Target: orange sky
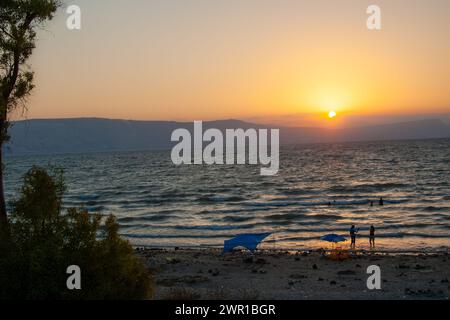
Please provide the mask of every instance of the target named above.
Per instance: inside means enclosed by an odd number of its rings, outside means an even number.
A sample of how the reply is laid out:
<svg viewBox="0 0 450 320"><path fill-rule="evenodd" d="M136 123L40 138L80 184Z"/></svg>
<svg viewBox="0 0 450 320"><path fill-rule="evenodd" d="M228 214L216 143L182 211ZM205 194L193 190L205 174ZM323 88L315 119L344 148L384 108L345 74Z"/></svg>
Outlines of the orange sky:
<svg viewBox="0 0 450 320"><path fill-rule="evenodd" d="M325 115L330 109L339 113L335 120L349 116L369 119L382 116L445 114L450 113L450 1L315 0L306 1L294 0L230 0L226 1L204 0L162 0L148 1L85 0L69 2L82 8L82 31L70 31L65 28L65 14L62 10L45 31L40 32L36 50L31 62L36 74L36 89L28 105L27 118L99 117L135 119L181 120L235 118L269 120L301 114L298 125L319 125L329 122ZM366 7L376 3L382 8L382 31L369 31L366 27Z"/></svg>

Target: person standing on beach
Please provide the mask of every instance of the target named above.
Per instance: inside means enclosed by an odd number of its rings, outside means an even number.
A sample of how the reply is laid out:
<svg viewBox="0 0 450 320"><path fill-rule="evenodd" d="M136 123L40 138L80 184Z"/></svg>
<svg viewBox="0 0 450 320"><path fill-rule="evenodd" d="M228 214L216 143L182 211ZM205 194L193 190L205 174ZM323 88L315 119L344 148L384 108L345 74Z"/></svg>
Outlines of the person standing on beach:
<svg viewBox="0 0 450 320"><path fill-rule="evenodd" d="M370 228L369 243L371 248L375 248L375 229L373 225Z"/></svg>
<svg viewBox="0 0 450 320"><path fill-rule="evenodd" d="M351 241L351 245L350 247L354 249L356 246L356 235L358 231L359 230L355 228L355 225L352 225L349 231L350 233Z"/></svg>
<svg viewBox="0 0 450 320"><path fill-rule="evenodd" d="M382 197L380 197L379 204L381 206L385 205L384 204L384 202Z"/></svg>

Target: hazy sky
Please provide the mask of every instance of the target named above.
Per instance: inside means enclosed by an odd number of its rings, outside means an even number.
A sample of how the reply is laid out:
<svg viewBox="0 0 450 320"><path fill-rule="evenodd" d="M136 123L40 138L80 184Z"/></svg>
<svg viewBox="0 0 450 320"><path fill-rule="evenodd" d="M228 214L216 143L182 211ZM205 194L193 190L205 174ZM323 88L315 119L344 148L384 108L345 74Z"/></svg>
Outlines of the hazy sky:
<svg viewBox="0 0 450 320"><path fill-rule="evenodd" d="M331 123L324 115L334 109L339 115L334 121L354 119L361 123L373 119L389 120L410 116L450 113L450 1L446 0L327 0L220 0L66 0L65 4L78 4L82 10L82 31L69 31L65 25L66 14L62 9L45 30L39 33L39 40L31 64L36 73L36 89L28 105L27 118L99 117L135 119L182 120L232 118L257 119L264 122L273 119L298 119L298 125L313 125ZM371 4L380 5L382 12L382 31L369 31L366 26L366 9Z"/></svg>

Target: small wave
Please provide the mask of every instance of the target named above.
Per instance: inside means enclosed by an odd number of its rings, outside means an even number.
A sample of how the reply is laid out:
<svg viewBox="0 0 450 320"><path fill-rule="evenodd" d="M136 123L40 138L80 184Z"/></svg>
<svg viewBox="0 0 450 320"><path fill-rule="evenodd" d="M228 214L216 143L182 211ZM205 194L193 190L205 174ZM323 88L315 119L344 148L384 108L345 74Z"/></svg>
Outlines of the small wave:
<svg viewBox="0 0 450 320"><path fill-rule="evenodd" d="M119 223L136 222L155 221L163 221L173 217L169 215L159 214L155 214L153 215L144 216L134 217L125 217L119 218L117 219Z"/></svg>
<svg viewBox="0 0 450 320"><path fill-rule="evenodd" d="M409 202L412 200L410 199L396 199L398 200L392 199L384 199L384 203L387 204L399 204Z"/></svg>
<svg viewBox="0 0 450 320"><path fill-rule="evenodd" d="M299 215L294 213L288 213L286 214L277 214L269 215L264 217L265 220L291 220L299 217Z"/></svg>
<svg viewBox="0 0 450 320"><path fill-rule="evenodd" d="M313 201L309 202L301 201L285 200L276 199L266 202L247 202L243 203L244 206L257 207L268 207L268 208L296 206L303 207L329 206L345 206L366 205L369 203L369 200L343 200L335 201L337 200L331 201Z"/></svg>
<svg viewBox="0 0 450 320"><path fill-rule="evenodd" d="M285 189L279 188L281 189L276 189L281 193L289 196L290 195L302 195L317 194L318 192L317 190L305 189L299 189L295 188L289 189Z"/></svg>
<svg viewBox="0 0 450 320"><path fill-rule="evenodd" d="M203 195L199 197L198 196L197 200L204 203L209 203L214 202L212 203L219 202L239 202L247 200L244 197L240 196L227 196L207 195Z"/></svg>
<svg viewBox="0 0 450 320"><path fill-rule="evenodd" d="M432 206L428 206L424 208L421 208L421 211L428 212L437 212L446 211L450 211L450 208L448 207L440 207Z"/></svg>
<svg viewBox="0 0 450 320"><path fill-rule="evenodd" d="M168 226L168 228L171 228L179 230L210 230L214 231L225 230L246 229L250 229L254 227L254 225L247 224L245 225L213 225L183 226Z"/></svg>
<svg viewBox="0 0 450 320"><path fill-rule="evenodd" d="M181 234L176 235L174 234L167 235L147 234L139 234L121 233L121 237L122 236L129 238L150 239L204 239L225 238L230 238L235 236L235 234L215 234L203 235Z"/></svg>
<svg viewBox="0 0 450 320"><path fill-rule="evenodd" d="M231 214L239 214L251 212L267 211L272 209L269 207L265 208L257 207L253 208L249 207L242 207L242 206L237 209L233 209L215 210L203 210L198 212L199 215L210 215Z"/></svg>
<svg viewBox="0 0 450 320"><path fill-rule="evenodd" d="M428 239L426 238L433 239L450 238L450 234L440 234L420 233L383 233L381 234L377 234L378 239L379 238L398 238L415 237L419 238Z"/></svg>
<svg viewBox="0 0 450 320"><path fill-rule="evenodd" d="M226 216L222 218L222 221L229 222L242 222L249 221L254 219L254 217L236 216Z"/></svg>
<svg viewBox="0 0 450 320"><path fill-rule="evenodd" d="M338 220L342 218L340 215L330 214L315 214L313 215L307 215L308 218L314 218L320 220Z"/></svg>
<svg viewBox="0 0 450 320"><path fill-rule="evenodd" d="M80 194L82 195L78 195L77 198L81 201L87 201L98 200L100 197L100 195L96 194Z"/></svg>
<svg viewBox="0 0 450 320"><path fill-rule="evenodd" d="M95 212L100 212L105 210L105 206L99 205L87 205L86 208L88 211Z"/></svg>
<svg viewBox="0 0 450 320"><path fill-rule="evenodd" d="M325 204L332 205L344 206L361 205L365 205L369 203L369 200L339 200L341 201L336 201L328 202Z"/></svg>
<svg viewBox="0 0 450 320"><path fill-rule="evenodd" d="M377 183L373 184L369 184L349 185L336 185L329 188L328 190L332 192L350 193L355 192L379 192L388 190L396 188L405 188L409 186L409 185L401 183Z"/></svg>

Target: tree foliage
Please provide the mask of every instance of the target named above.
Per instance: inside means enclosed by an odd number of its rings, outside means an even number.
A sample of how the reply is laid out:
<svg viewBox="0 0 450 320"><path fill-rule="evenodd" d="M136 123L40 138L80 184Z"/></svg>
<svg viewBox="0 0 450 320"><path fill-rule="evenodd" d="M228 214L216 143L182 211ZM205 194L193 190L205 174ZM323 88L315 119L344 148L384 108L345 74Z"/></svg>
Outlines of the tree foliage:
<svg viewBox="0 0 450 320"><path fill-rule="evenodd" d="M35 75L27 63L32 54L35 47L36 30L44 26L45 22L52 19L57 9L61 4L59 0L1 0L0 3L0 228L4 228L7 223L6 203L4 195L3 184L3 171L2 154L3 144L9 139L8 130L10 126L9 117L10 113L19 105L25 106L26 99L34 88L33 79Z"/></svg>
<svg viewBox="0 0 450 320"><path fill-rule="evenodd" d="M2 0L0 3L0 111L0 117L4 122L0 134L0 142L7 140L7 134L8 124L7 119L8 113L27 97L34 88L33 81L34 74L28 66L27 62L31 56L35 46L36 30L43 25L45 21L52 19L55 12L60 4L59 0Z"/></svg>
<svg viewBox="0 0 450 320"><path fill-rule="evenodd" d="M85 209L72 208L62 215L62 198L65 188L61 172L55 171L51 176L42 168L34 167L24 176L24 183L20 190L20 197L12 202L12 211L9 236L0 243L0 298L7 299L136 299L149 298L152 293L152 278L143 262L134 254L130 244L118 235L118 225L113 215L109 216L103 225L101 216L89 214ZM69 265L78 265L81 269L82 290L68 290L66 286L67 277L66 270Z"/></svg>

